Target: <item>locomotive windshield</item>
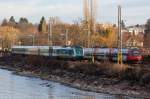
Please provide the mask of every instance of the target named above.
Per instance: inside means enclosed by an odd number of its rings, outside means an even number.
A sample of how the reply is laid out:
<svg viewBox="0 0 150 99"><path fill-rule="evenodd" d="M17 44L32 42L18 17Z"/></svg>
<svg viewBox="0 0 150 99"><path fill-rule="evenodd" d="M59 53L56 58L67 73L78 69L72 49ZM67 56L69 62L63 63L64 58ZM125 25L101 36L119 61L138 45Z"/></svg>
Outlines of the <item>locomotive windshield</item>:
<svg viewBox="0 0 150 99"><path fill-rule="evenodd" d="M139 53L141 52L133 52L133 55L137 56L142 54Z"/></svg>
<svg viewBox="0 0 150 99"><path fill-rule="evenodd" d="M132 50L130 53L130 55L132 55L136 56L141 55L140 51L138 50Z"/></svg>
<svg viewBox="0 0 150 99"><path fill-rule="evenodd" d="M75 48L75 51L77 55L83 55L83 49L78 47L79 48Z"/></svg>

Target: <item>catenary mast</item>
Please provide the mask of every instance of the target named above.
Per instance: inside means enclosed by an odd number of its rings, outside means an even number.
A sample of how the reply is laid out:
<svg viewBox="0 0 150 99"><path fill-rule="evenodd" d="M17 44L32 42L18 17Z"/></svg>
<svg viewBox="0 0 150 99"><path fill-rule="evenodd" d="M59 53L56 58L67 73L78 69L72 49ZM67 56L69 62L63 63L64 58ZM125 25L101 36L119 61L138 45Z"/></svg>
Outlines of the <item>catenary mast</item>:
<svg viewBox="0 0 150 99"><path fill-rule="evenodd" d="M96 23L97 9L97 0L83 0L83 5L84 19L86 28L88 31L88 47L90 47L91 43L90 45L91 41L90 38L92 33L93 34L94 34L96 30Z"/></svg>

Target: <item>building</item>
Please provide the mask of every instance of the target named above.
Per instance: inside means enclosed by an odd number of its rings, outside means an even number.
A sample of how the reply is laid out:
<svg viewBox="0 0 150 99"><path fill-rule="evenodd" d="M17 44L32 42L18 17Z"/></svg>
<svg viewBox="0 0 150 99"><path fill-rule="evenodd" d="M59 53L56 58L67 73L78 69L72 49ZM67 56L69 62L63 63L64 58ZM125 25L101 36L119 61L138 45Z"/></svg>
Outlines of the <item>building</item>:
<svg viewBox="0 0 150 99"><path fill-rule="evenodd" d="M145 26L143 25L134 25L136 26L132 26L126 27L126 28L122 30L123 36L123 43L124 41L123 45L126 47L143 47L144 37L145 32L144 29L145 31Z"/></svg>
<svg viewBox="0 0 150 99"><path fill-rule="evenodd" d="M146 25L145 26L146 28L145 29L144 42L144 47L146 48L150 48L150 19L148 19Z"/></svg>
<svg viewBox="0 0 150 99"><path fill-rule="evenodd" d="M117 27L116 26L116 24L106 23L100 23L102 24L98 24L95 26L100 27L104 29Z"/></svg>
<svg viewBox="0 0 150 99"><path fill-rule="evenodd" d="M125 29L127 29L130 34L131 32L131 35L138 35L140 33L144 33L145 29L145 25L137 25L133 26L130 26Z"/></svg>
<svg viewBox="0 0 150 99"><path fill-rule="evenodd" d="M146 31L145 35L144 36L144 47L146 48L150 48L150 31Z"/></svg>

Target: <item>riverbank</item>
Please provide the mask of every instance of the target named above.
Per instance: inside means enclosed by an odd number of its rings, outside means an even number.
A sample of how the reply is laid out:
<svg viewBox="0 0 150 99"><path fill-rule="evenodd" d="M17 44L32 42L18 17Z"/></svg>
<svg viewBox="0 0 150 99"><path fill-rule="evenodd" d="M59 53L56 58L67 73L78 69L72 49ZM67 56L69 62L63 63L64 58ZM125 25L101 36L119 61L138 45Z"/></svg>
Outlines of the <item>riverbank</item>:
<svg viewBox="0 0 150 99"><path fill-rule="evenodd" d="M124 95L139 98L145 98L149 99L150 95L150 86L149 82L144 81L144 78L139 80L137 79L140 78L140 75L146 75L145 77L149 76L147 72L149 71L142 70L138 70L138 68L134 68L134 69L127 67L129 66L123 66L125 67L121 69L124 71L120 71L120 69L117 65L106 63L95 63L95 64L84 62L78 62L60 61L56 60L50 61L48 61L44 59L43 60L31 57L25 58L27 57L21 58L10 58L6 57L0 59L0 63L1 67L0 68L7 69L15 71L14 73L17 74L24 76L34 77L38 77L44 79L53 81L61 83L65 85L84 90L97 92L110 94L119 95ZM134 72L136 71L137 73Z"/></svg>

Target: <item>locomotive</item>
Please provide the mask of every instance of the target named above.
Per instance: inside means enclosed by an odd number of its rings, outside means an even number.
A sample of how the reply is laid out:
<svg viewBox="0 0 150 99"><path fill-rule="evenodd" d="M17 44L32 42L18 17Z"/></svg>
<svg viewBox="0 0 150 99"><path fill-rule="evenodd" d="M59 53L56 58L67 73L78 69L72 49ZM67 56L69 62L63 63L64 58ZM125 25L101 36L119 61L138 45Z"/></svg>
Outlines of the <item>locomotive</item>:
<svg viewBox="0 0 150 99"><path fill-rule="evenodd" d="M144 59L143 54L142 56L142 51L138 49L130 49L127 56L127 61L130 63L134 62L141 63Z"/></svg>

